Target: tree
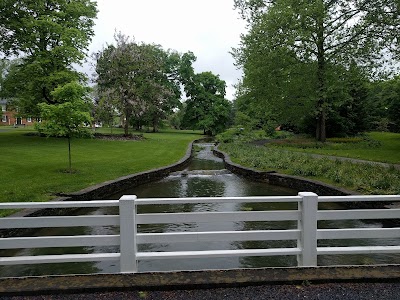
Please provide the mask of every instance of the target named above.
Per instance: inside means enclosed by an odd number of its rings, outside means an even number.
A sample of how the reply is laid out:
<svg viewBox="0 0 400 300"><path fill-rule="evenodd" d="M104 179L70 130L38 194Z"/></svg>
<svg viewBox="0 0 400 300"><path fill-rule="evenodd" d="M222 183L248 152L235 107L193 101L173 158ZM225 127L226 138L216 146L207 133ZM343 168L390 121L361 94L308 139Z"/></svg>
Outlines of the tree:
<svg viewBox="0 0 400 300"><path fill-rule="evenodd" d="M303 87L312 92L308 101L304 101L305 105L313 103L316 122L316 136L319 141L326 141L326 123L333 106L334 95L340 88L340 74L335 75L338 66L346 71L353 62L359 67L368 69L370 74L377 76L380 66L395 59L396 52L397 34L400 28L400 12L397 0L380 0L374 1L364 0L340 1L322 0L314 1L282 0L269 1L257 0L253 1L243 0L235 0L235 7L241 11L242 15L248 22L250 29L249 35L243 37L242 47L235 52L237 63L245 68L245 77L247 76L246 71L262 74L272 65L272 71L277 73L276 80L282 80L287 83L289 88L295 87L299 96L291 96L291 100L303 102L304 94L300 91ZM287 87L283 84L277 84L268 95L277 102L286 99L287 91L281 91ZM267 56L267 62L260 67L255 64L256 58L262 61L261 54L257 54L257 49ZM251 78L252 83L257 79ZM251 93L258 93L251 89ZM267 82L268 86L274 85Z"/></svg>
<svg viewBox="0 0 400 300"><path fill-rule="evenodd" d="M229 101L224 98L226 85L225 82L215 75L210 72L202 72L204 73L195 74L187 83L185 87L186 94L188 98L186 101L186 109L183 121L186 127L199 128L203 130L204 134L214 135L224 130L229 120L231 109L231 105Z"/></svg>
<svg viewBox="0 0 400 300"><path fill-rule="evenodd" d="M72 172L71 163L71 139L74 137L79 137L90 136L90 131L86 126L91 123L92 119L89 110L89 102L87 98L88 89L75 82L73 82L57 88L51 93L55 100L59 101L59 104L50 105L46 103L42 103L38 104L41 115L42 122L36 124L38 131L47 135L47 136L66 137L68 141L69 172Z"/></svg>
<svg viewBox="0 0 400 300"><path fill-rule="evenodd" d="M124 126L125 135L129 134L129 124L130 120L133 115L142 116L144 112L144 108L142 96L144 91L148 89L150 74L156 73L157 69L156 61L150 56L146 45L139 45L132 38L132 40L118 32L115 36L116 46L112 45L108 45L105 49L94 54L96 61L96 71L97 75L96 80L99 88L100 96L106 94L116 100L115 105L118 110L123 114L125 119Z"/></svg>
<svg viewBox="0 0 400 300"><path fill-rule="evenodd" d="M109 125L112 134L113 131L114 123L115 118L117 117L117 113L115 109L114 102L110 95L104 94L100 97L97 92L96 94L97 94L95 98L94 105L94 114L95 122L101 122Z"/></svg>
<svg viewBox="0 0 400 300"><path fill-rule="evenodd" d="M387 80L371 82L369 88L368 104L372 107L371 112L372 123L375 125L373 129L383 131L387 131L400 132L400 77L398 76L390 80Z"/></svg>
<svg viewBox="0 0 400 300"><path fill-rule="evenodd" d="M126 135L128 134L129 126L129 122L136 123L139 128L144 121L148 121L153 126L153 130L155 131L161 119L165 118L167 114L180 105L181 61L181 55L174 51L164 51L161 46L157 45L141 43L139 44L120 33L115 34L116 45L109 45L101 51L93 55L96 61L96 71L97 75L96 80L99 87L100 96L107 95L111 98L116 100L114 104L116 108L123 114L125 120L124 129Z"/></svg>
<svg viewBox="0 0 400 300"><path fill-rule="evenodd" d="M94 24L93 20L97 15L96 2L88 0L55 0L51 1L43 0L34 1L24 0L2 0L0 4L0 51L7 56L21 56L21 63L13 68L6 80L5 85L8 95L12 95L18 102L18 106L21 113L37 113L37 104L42 102L50 104L56 104L58 100L54 98L52 91L57 87L73 81L82 81L85 77L73 69L73 63L80 63L85 56L85 52L94 33L92 28Z"/></svg>
<svg viewBox="0 0 400 300"><path fill-rule="evenodd" d="M181 79L180 72L181 56L178 52L169 50L167 52L157 45L148 45L151 56L158 62L157 71L153 73L148 77L141 93L145 108L144 113L144 117L153 128L153 132L156 132L161 120L165 119L168 115L172 113L174 109L181 106L180 98L181 96L181 88L180 90Z"/></svg>

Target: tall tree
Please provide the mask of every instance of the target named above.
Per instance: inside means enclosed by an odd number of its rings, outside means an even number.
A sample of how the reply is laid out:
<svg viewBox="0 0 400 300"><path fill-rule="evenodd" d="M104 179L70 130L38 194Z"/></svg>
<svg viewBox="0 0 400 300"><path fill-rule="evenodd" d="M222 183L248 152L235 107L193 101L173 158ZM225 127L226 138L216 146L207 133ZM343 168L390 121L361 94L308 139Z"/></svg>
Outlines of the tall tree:
<svg viewBox="0 0 400 300"><path fill-rule="evenodd" d="M85 52L94 33L92 28L94 24L93 19L97 16L96 2L89 0L40 0L36 1L22 0L2 0L0 4L0 51L7 56L12 55L22 57L21 63L11 71L5 84L8 94L12 96L19 101L18 105L21 112L35 113L37 104L42 102L53 104L60 100L55 99L51 92L58 86L77 80L81 80L85 77L74 70L72 65L80 62L85 56Z"/></svg>
<svg viewBox="0 0 400 300"><path fill-rule="evenodd" d="M96 61L96 80L100 97L106 95L110 98L115 100L114 106L123 114L125 120L124 125L125 135L129 134L129 121L135 108L137 109L140 103L138 87L135 81L139 79L141 70L147 69L147 62L138 44L133 40L132 41L121 33L116 33L114 37L117 45L109 45L102 50L93 55Z"/></svg>
<svg viewBox="0 0 400 300"><path fill-rule="evenodd" d="M389 131L400 132L400 75L390 80L378 81L370 83L368 102L373 108L370 113L373 121L374 129L382 131Z"/></svg>
<svg viewBox="0 0 400 300"><path fill-rule="evenodd" d="M115 35L116 45L109 45L101 51L93 55L96 61L96 71L97 75L96 80L98 84L100 95L105 94L116 100L115 106L124 116L125 121L124 128L127 136L129 128L129 123L132 119L139 124L146 119L150 122L155 131L161 119L162 119L176 107L180 106L180 84L182 81L181 71L186 69L181 64L181 55L174 51L165 51L161 46L152 44L138 43L120 33Z"/></svg>
<svg viewBox="0 0 400 300"><path fill-rule="evenodd" d="M180 98L181 94L180 83L181 85L181 77L180 73L181 67L181 56L178 52L170 50L166 51L159 46L155 45L150 45L149 51L151 51L153 56L158 63L157 71L151 74L147 79L147 84L143 85L144 89L142 95L145 106L145 117L153 128L153 132L157 131L157 128L162 120L166 118L169 114L173 112L173 109L181 106Z"/></svg>
<svg viewBox="0 0 400 300"><path fill-rule="evenodd" d="M231 105L229 101L225 99L225 93L226 83L217 76L210 72L205 72L196 74L189 80L185 87L187 97L185 114L183 120L186 127L203 129L204 134L214 135L224 130L229 120L231 109Z"/></svg>
<svg viewBox="0 0 400 300"><path fill-rule="evenodd" d="M241 11L242 15L248 22L251 31L243 40L242 48L236 53L238 65L248 64L246 68L253 69L259 68L248 59L249 54L257 56L251 47L255 46L259 41L263 46L262 52L269 54L269 63L276 65L282 64L281 68L275 68L281 77L287 75L294 80L302 78L311 84L304 87L316 91L311 94L310 100L315 107L316 131L317 140L326 141L326 121L332 108L332 94L338 87L335 75L338 65L347 68L352 63L370 70L371 74L376 75L379 67L393 61L396 55L398 38L397 34L400 29L400 8L397 0L356 0L346 1L318 0L314 1L282 0L269 1L265 0L235 0L235 7ZM283 94L278 91L286 86L277 84L276 96L282 98ZM294 63L287 67L284 65L289 61ZM294 73L300 73L299 76L289 76ZM273 61L273 56L279 59ZM290 86L296 86L291 81Z"/></svg>

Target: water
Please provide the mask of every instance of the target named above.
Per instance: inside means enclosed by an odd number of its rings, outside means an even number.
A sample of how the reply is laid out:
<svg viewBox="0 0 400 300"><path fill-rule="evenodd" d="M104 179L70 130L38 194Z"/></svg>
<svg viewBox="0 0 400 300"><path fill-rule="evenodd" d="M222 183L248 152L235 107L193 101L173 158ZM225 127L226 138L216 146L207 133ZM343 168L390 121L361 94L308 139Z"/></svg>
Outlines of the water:
<svg viewBox="0 0 400 300"><path fill-rule="evenodd" d="M197 151L195 157L186 169L171 174L166 178L159 181L141 185L111 196L109 199L118 199L124 194L135 194L138 198L220 196L245 196L296 195L297 191L290 189L247 180L239 177L225 170L222 160L212 155L212 144L202 144L195 147ZM227 258L139 261L139 272L158 271L214 269L273 267L282 266L297 266L295 256L281 256L279 257L245 257ZM172 232L181 231L192 232L215 231L289 229L298 227L296 222L225 222L140 225L137 231L143 233ZM61 274L108 273L119 272L119 262L89 262L87 263L74 263L31 265L25 265L0 268L0 277L14 276ZM297 203L216 203L212 204L159 205L139 206L139 213L174 212L227 211L250 211L297 209ZM175 251L208 250L247 249L286 247L296 247L296 241L262 241L228 242L191 243L168 243L139 245L139 251ZM318 265L338 265L400 263L400 255L327 255L318 257ZM119 247L109 247L83 247L40 249L19 249L2 252L2 256L67 254L110 252L119 252ZM119 234L119 228L111 226L105 227L83 227L54 229L46 228L37 231L33 236L70 235L90 235ZM383 245L399 245L400 239L368 240L341 240L319 241L319 246ZM348 220L346 221L329 221L319 222L319 228L331 228L384 227L380 221L368 221ZM117 208L101 208L97 209L82 209L76 213L82 215L118 214ZM343 209L339 204L325 204L321 209Z"/></svg>

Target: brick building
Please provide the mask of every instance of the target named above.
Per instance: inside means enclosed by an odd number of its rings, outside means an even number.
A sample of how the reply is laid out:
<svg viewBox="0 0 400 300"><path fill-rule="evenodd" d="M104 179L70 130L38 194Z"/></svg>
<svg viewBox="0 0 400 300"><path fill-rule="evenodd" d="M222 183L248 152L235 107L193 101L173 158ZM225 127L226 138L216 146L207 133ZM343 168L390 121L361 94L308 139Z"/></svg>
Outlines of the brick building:
<svg viewBox="0 0 400 300"><path fill-rule="evenodd" d="M1 115L0 126L17 126L21 125L26 126L31 126L35 124L36 119L35 119L31 117L24 117L18 116L18 113L10 108L11 107L7 104L7 100L3 99L0 99L0 104L2 113Z"/></svg>

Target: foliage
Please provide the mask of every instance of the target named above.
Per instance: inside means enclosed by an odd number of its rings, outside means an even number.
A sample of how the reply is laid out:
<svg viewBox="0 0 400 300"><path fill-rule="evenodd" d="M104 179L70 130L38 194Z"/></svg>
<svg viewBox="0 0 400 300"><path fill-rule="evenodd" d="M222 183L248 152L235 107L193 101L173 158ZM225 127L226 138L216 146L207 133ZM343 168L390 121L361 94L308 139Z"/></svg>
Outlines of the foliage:
<svg viewBox="0 0 400 300"><path fill-rule="evenodd" d="M5 79L7 75L8 71L10 67L11 61L8 60L4 58L0 59L0 97L2 97L3 88Z"/></svg>
<svg viewBox="0 0 400 300"><path fill-rule="evenodd" d="M259 118L265 117L274 119L281 124L297 126L304 121L303 116L309 115L309 119L313 121L317 139L324 142L326 138L327 121L331 118L342 128L351 127L354 132L361 125L354 121L363 119L350 114L357 114L366 93L353 70L363 70L373 78L379 76L383 66L392 66L397 54L397 38L395 33L400 29L400 13L396 0L362 1L330 1L326 0L312 1L280 0L275 1L259 0L255 1L235 0L235 7L241 11L243 18L248 21L249 31L242 39L241 47L233 51L238 66L242 66L244 70L244 77L238 101L240 109L249 115L254 111L259 113L255 116ZM346 84L350 79L356 79L351 85ZM346 123L348 118L352 118L352 122ZM340 113L339 108L345 110Z"/></svg>
<svg viewBox="0 0 400 300"><path fill-rule="evenodd" d="M398 76L390 80L372 82L369 87L369 96L368 100L369 104L373 109L370 110L371 118L376 130L383 131L387 131L400 132L400 77Z"/></svg>
<svg viewBox="0 0 400 300"><path fill-rule="evenodd" d="M183 129L183 120L186 110L186 104L184 103L182 103L181 108L173 113L169 116L168 123L171 128L178 129Z"/></svg>
<svg viewBox="0 0 400 300"><path fill-rule="evenodd" d="M20 63L11 69L4 84L8 97L18 99L18 107L21 114L37 114L37 103L43 103L53 104L58 103L51 93L56 87L72 81L83 79L83 75L73 69L73 63L80 63L85 56L85 52L94 33L92 29L97 12L95 2L88 0L76 0L72 1L58 0L53 1L3 0L0 4L0 30L2 38L0 42L0 52L8 56L17 56L21 57Z"/></svg>
<svg viewBox="0 0 400 300"><path fill-rule="evenodd" d="M110 96L106 93L101 96L99 94L98 87L96 84L93 88L92 96L93 102L93 115L95 123L102 123L109 126L112 132L114 125L115 120L118 116L118 112L116 110L112 100Z"/></svg>
<svg viewBox="0 0 400 300"><path fill-rule="evenodd" d="M60 104L50 105L46 103L42 103L38 104L42 121L41 123L36 123L36 127L40 133L43 133L49 136L65 137L68 138L69 158L69 168L71 171L71 152L70 141L72 137L77 137L90 136L90 133L86 125L91 123L92 119L90 115L88 103L85 99L87 89L75 82L73 82L57 88L51 93L55 100L62 102Z"/></svg>
<svg viewBox="0 0 400 300"><path fill-rule="evenodd" d="M400 171L393 168L387 168L375 165L345 162L323 158L316 158L306 154L264 147L258 147L248 144L242 144L234 143L232 144L223 144L220 148L228 153L233 161L244 166L260 170L267 171L275 170L289 174L304 177L313 178L344 187L366 194L400 194Z"/></svg>
<svg viewBox="0 0 400 300"><path fill-rule="evenodd" d="M230 120L231 110L231 103L224 98L226 85L225 81L221 80L218 75L215 75L210 72L203 72L198 74L190 74L191 77L186 79L185 83L185 91L188 98L185 103L186 105L185 113L183 117L183 123L186 128L201 129L203 130L204 134L214 135L223 131L227 126Z"/></svg>
<svg viewBox="0 0 400 300"><path fill-rule="evenodd" d="M230 128L216 136L216 140L221 143L246 142L248 142L265 139L269 137L264 130L251 130L241 127L232 127L234 128Z"/></svg>
<svg viewBox="0 0 400 300"><path fill-rule="evenodd" d="M97 83L99 90L99 97L103 100L103 104L121 112L125 120L125 134L128 134L129 122L135 123L138 129L145 123L150 123L155 131L163 119L176 108L180 106L180 86L181 80L180 73L182 69L181 62L181 55L174 51L165 51L159 45L147 44L143 43L139 44L118 32L115 36L116 45L109 45L101 51L93 55L96 60Z"/></svg>
<svg viewBox="0 0 400 300"><path fill-rule="evenodd" d="M294 133L287 131L282 130L280 131L276 131L274 137L277 139L286 139L294 137Z"/></svg>
<svg viewBox="0 0 400 300"><path fill-rule="evenodd" d="M65 140L58 138L43 138L36 136L26 136L25 133L30 132L28 128L19 128L0 133L0 146L1 150L0 161L4 174L11 174L18 168L18 176L1 176L0 181L3 195L0 201L5 202L46 201L56 198L58 193L71 193L87 187L123 176L169 165L180 160L185 154L190 142L200 137L200 132L172 131L148 134L144 134L145 139L138 141L115 141L91 139L74 139L74 168L79 169L79 173L66 174L59 171L65 168ZM123 133L122 129L116 129L117 132Z"/></svg>

